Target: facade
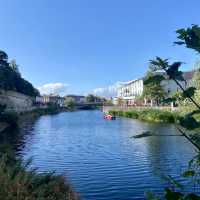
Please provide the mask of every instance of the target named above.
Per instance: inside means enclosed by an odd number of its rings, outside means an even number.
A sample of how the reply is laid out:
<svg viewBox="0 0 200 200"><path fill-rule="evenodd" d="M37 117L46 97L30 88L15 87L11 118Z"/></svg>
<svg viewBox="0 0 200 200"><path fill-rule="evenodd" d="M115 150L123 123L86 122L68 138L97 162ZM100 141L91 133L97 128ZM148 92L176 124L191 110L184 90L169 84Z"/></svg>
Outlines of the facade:
<svg viewBox="0 0 200 200"><path fill-rule="evenodd" d="M121 100L121 103L127 105L127 106L131 106L136 104L136 98L142 96L143 90L143 78L139 78L141 79L136 79L128 82L124 84L120 87L118 89L117 93L117 98Z"/></svg>
<svg viewBox="0 0 200 200"><path fill-rule="evenodd" d="M68 95L64 97L66 101L72 101L77 104L86 103L86 99L85 96L75 95Z"/></svg>
<svg viewBox="0 0 200 200"><path fill-rule="evenodd" d="M43 96L36 96L35 101L37 104L44 104L44 100Z"/></svg>
<svg viewBox="0 0 200 200"><path fill-rule="evenodd" d="M143 81L144 83L144 78L139 78L141 79L136 79L128 82L124 84L120 87L118 88L117 95L118 100L122 102L121 104L128 106L132 106L140 104L146 104L146 100L145 103L137 99L142 96L144 87ZM178 85L172 80L163 80L161 83L167 95L169 96L176 92L180 91L180 89ZM183 76L186 81L179 81L179 82L182 86L185 89L193 85L192 80L192 79L194 72L195 71L191 71L189 72L184 72Z"/></svg>
<svg viewBox="0 0 200 200"><path fill-rule="evenodd" d="M41 98L43 98L43 103L46 104L50 103L58 105L61 107L65 106L64 105L65 98L61 97L57 95L45 95Z"/></svg>

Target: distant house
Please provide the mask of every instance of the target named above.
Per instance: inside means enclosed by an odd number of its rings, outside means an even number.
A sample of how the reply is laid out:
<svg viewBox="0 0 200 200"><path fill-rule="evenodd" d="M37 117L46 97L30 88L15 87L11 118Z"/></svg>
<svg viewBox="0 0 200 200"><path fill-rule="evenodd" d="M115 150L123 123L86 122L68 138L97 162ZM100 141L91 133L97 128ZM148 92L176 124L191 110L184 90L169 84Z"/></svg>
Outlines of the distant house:
<svg viewBox="0 0 200 200"><path fill-rule="evenodd" d="M65 98L64 97L60 97L59 95L50 94L52 95L45 95L41 98L43 98L43 103L47 104L50 103L58 105L61 107L65 106L64 105Z"/></svg>
<svg viewBox="0 0 200 200"><path fill-rule="evenodd" d="M85 96L77 95L68 95L64 97L66 101L72 101L77 104L85 103L86 101L86 100Z"/></svg>
<svg viewBox="0 0 200 200"><path fill-rule="evenodd" d="M36 96L35 101L37 104L43 104L44 102L44 100L43 96Z"/></svg>
<svg viewBox="0 0 200 200"><path fill-rule="evenodd" d="M144 79L145 78L140 78L128 82L119 87L117 93L117 98L121 100L119 101L123 101L123 104L129 106L136 105L136 102L137 98L142 96L144 88L144 83L143 85ZM174 93L181 90L180 89L179 86L172 80L166 80L168 79L161 81L161 84L163 87L167 95L169 96ZM179 81L179 82L182 86L185 89L191 86L192 86L192 78L194 74L194 71L188 71L190 72L185 72L184 71L183 76L186 81ZM165 76L166 75L162 73L162 75L163 75ZM115 103L117 102L115 99Z"/></svg>

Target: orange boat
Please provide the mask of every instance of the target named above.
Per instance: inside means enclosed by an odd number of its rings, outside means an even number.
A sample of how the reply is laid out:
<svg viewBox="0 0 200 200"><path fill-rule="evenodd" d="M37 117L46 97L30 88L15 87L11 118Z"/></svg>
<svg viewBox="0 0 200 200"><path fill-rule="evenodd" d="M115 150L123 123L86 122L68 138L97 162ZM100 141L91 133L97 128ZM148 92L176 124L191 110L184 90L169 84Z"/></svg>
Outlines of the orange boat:
<svg viewBox="0 0 200 200"><path fill-rule="evenodd" d="M105 115L104 114L104 119L111 120L115 120L116 118L116 117L109 114Z"/></svg>

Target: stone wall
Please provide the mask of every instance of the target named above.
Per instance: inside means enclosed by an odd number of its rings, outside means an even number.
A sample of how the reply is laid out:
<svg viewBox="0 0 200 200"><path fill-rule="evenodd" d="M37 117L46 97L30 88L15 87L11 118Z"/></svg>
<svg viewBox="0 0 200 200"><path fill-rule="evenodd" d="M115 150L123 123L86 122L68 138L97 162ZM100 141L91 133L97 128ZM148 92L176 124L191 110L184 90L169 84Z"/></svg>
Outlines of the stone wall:
<svg viewBox="0 0 200 200"><path fill-rule="evenodd" d="M24 95L20 93L12 91L8 91L0 90L0 104L5 105L7 106L6 111L10 111L19 113L21 112L25 112L33 110L35 107L33 105L34 98L33 98L29 96Z"/></svg>

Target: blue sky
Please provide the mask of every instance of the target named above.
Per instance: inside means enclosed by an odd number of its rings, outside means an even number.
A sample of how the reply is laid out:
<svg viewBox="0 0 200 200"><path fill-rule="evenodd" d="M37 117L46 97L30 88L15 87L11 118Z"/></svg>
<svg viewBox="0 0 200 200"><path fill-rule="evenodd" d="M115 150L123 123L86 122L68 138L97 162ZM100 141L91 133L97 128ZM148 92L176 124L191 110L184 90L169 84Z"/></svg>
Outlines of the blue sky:
<svg viewBox="0 0 200 200"><path fill-rule="evenodd" d="M72 93L83 94L91 91L96 88L108 88L112 89L112 85L119 81L127 81L141 76L146 72L148 65L148 60L158 56L187 62L183 69L190 69L198 57L195 52L186 48L172 45L176 38L175 30L179 28L190 26L192 24L200 24L199 10L200 6L200 0L166 0L90 0L0 0L0 48L8 53L10 58L15 58L20 66L20 70L25 78L33 83L37 87L47 84L61 83L68 88L67 92Z"/></svg>

